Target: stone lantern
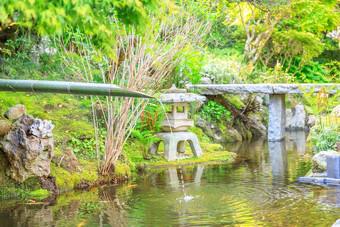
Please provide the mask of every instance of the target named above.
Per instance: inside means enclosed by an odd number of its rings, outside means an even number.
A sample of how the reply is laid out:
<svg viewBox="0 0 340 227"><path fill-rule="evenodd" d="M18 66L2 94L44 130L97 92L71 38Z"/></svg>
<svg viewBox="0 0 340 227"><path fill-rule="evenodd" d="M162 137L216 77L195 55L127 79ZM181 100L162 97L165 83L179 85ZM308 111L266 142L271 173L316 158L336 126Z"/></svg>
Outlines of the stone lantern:
<svg viewBox="0 0 340 227"><path fill-rule="evenodd" d="M168 161L172 161L184 156L185 152L185 143L187 140L190 145L193 154L198 157L203 156L202 150L199 144L197 137L194 133L187 131L192 126L194 126L194 122L192 119L188 119L188 102L205 101L207 97L198 95L191 93L187 93L185 89L178 89L173 85L170 89L164 90L164 94L160 95L160 100L162 103L170 105L171 109L166 114L167 116L165 120L161 122L163 132L155 134L159 139L164 142L164 156ZM157 143L152 143L150 146L149 152L156 155L160 142Z"/></svg>

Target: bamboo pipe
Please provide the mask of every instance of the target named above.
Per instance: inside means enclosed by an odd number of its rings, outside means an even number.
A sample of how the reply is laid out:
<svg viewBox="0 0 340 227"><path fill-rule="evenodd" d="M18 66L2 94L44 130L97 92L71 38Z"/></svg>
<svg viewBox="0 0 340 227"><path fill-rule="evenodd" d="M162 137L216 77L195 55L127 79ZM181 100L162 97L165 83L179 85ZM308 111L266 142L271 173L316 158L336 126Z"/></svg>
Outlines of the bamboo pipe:
<svg viewBox="0 0 340 227"><path fill-rule="evenodd" d="M57 81L28 80L16 80L0 79L0 91L23 92L30 92L53 93L81 95L109 96L135 97L140 98L153 98L153 97L142 93L118 86L119 85L96 83L67 82Z"/></svg>

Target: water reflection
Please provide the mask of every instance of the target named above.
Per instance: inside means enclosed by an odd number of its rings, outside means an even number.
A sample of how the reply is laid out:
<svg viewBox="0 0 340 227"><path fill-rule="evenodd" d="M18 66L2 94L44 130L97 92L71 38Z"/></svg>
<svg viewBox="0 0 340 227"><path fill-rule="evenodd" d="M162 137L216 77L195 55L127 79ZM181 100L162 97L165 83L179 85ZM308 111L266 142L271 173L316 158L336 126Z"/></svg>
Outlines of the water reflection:
<svg viewBox="0 0 340 227"><path fill-rule="evenodd" d="M306 137L307 139L308 133L309 132L303 131L292 131L286 133L286 137L285 142L286 140L286 146L287 150L296 151L298 154L303 155L305 154L308 149L307 148Z"/></svg>
<svg viewBox="0 0 340 227"><path fill-rule="evenodd" d="M0 201L0 223L4 226L146 226L198 226L221 225L250 226L330 226L340 217L340 191L338 187L326 188L316 186L296 183L296 178L306 173L310 168L309 162L311 154L307 149L301 133L301 142L298 134L291 134L288 141L281 143L267 143L265 139L259 139L248 144L244 143L237 145L238 152L237 164L233 165L216 164L166 168L139 177L129 184L117 187L113 186L100 188L87 192L71 192L63 194L55 200L51 199L34 204L27 204L21 201L16 204L5 207ZM194 198L188 202L182 202L178 199L183 197L181 178L183 177L186 193Z"/></svg>
<svg viewBox="0 0 340 227"><path fill-rule="evenodd" d="M192 170L188 171L188 169L183 166L180 171L178 167L172 166L174 167L168 167L166 170L165 177L167 184L174 188L178 188L182 181L181 179L182 177L184 182L188 181L192 181L196 183L196 186L200 184L204 169L204 165L195 165Z"/></svg>
<svg viewBox="0 0 340 227"><path fill-rule="evenodd" d="M287 180L288 178L288 168L287 155L286 144L283 140L282 142L268 142L268 146L270 159L271 170L274 181L275 182L283 182Z"/></svg>

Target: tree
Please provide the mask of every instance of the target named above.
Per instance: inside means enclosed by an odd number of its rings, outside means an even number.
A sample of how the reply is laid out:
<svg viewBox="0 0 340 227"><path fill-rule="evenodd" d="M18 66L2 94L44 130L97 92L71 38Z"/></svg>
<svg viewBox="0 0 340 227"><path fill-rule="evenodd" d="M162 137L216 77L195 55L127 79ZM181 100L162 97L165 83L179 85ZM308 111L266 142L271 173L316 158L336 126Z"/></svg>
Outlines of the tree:
<svg viewBox="0 0 340 227"><path fill-rule="evenodd" d="M158 8L167 5L167 7L172 6L167 1L145 0L100 0L37 0L33 1L29 0L2 0L0 3L0 42L5 43L8 38L19 29L29 30L39 35L59 35L73 27L77 27L84 34L90 36L97 47L110 52L112 51L111 45L113 44L110 38L113 34L112 26L109 22L109 18L117 18L119 22L131 26L141 26L147 23L148 11L156 12Z"/></svg>

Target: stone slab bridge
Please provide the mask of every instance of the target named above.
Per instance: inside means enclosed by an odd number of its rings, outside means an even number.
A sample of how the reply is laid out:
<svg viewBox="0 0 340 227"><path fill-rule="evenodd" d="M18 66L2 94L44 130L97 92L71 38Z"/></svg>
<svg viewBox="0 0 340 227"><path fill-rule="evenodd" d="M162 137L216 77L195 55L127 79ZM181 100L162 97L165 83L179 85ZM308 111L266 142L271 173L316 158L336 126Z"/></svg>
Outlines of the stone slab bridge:
<svg viewBox="0 0 340 227"><path fill-rule="evenodd" d="M210 84L188 85L187 83L186 87L190 90L194 91L206 96L212 95L235 94L251 94L256 93L269 94L269 114L268 137L268 141L280 141L284 139L285 133L286 114L285 99L285 94L302 94L305 92L318 92L325 87L326 92L330 94L336 94L340 89L340 84Z"/></svg>

